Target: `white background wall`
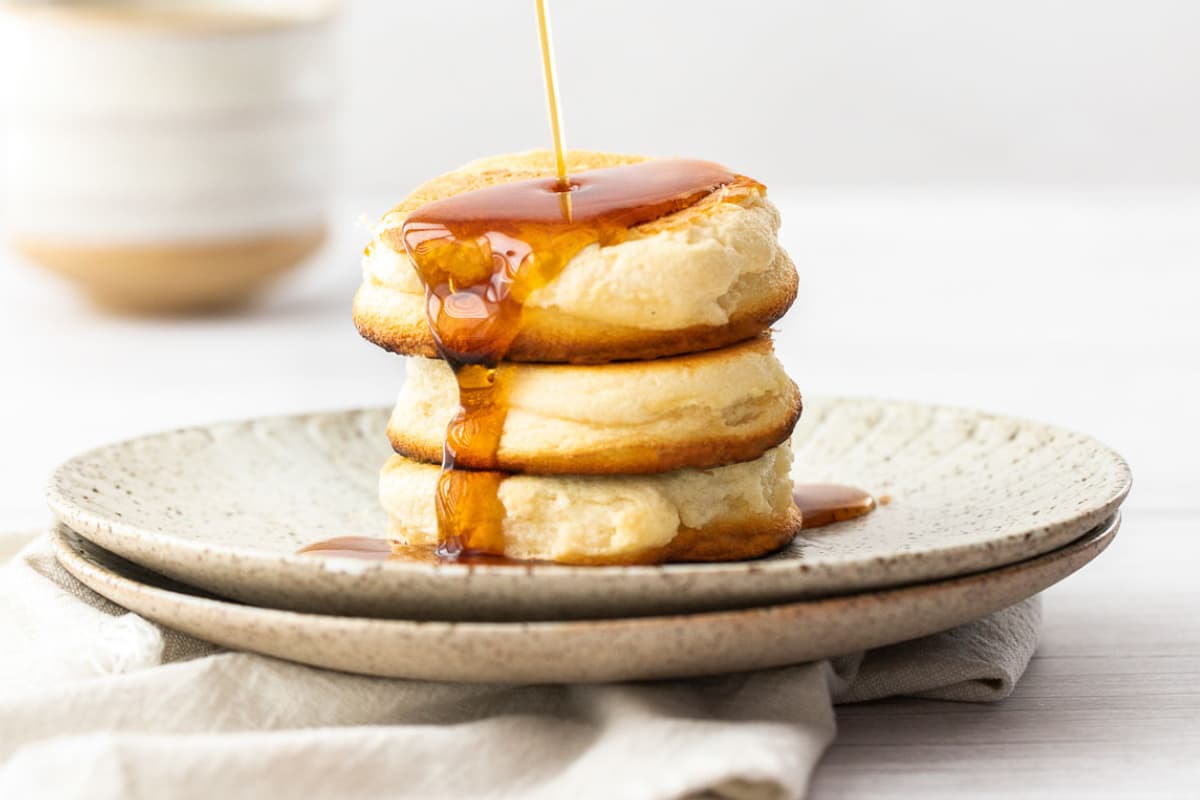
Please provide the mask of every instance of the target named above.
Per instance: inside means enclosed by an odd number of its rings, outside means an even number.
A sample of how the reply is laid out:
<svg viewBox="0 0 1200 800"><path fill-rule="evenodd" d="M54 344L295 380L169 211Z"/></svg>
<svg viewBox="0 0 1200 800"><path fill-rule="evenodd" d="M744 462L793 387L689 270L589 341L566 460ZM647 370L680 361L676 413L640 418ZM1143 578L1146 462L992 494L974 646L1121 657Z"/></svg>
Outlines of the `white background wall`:
<svg viewBox="0 0 1200 800"><path fill-rule="evenodd" d="M568 139L572 146L666 154L695 154L726 162L777 187L818 185L1200 185L1200 3L1193 0L837 0L551 0ZM548 141L531 0L344 0L341 162L344 187L352 191L406 186L480 155L546 145Z"/></svg>
<svg viewBox="0 0 1200 800"><path fill-rule="evenodd" d="M694 154L727 162L775 187L805 184L1200 184L1200 3L1193 0L837 0L746 0L551 0L568 141L573 146L667 154ZM479 155L548 143L531 0L348 0L346 27L348 82L344 143L348 179L356 185L404 186Z"/></svg>

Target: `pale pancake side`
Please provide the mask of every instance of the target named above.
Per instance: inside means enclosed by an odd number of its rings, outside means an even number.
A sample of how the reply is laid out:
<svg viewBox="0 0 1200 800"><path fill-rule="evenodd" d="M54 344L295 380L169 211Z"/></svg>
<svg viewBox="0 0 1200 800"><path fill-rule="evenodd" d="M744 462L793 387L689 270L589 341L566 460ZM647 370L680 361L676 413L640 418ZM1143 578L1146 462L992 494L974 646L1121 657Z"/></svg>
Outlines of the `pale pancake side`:
<svg viewBox="0 0 1200 800"><path fill-rule="evenodd" d="M629 565L684 561L735 561L764 555L789 543L800 527L801 519L792 502L791 449L786 445L768 451L756 460L708 470L685 469L657 475L568 476L514 475L500 483L498 496L506 511L502 524L505 556L519 559L579 565ZM380 479L380 499L390 518L392 537L401 544L434 546L439 539L435 506L439 467L394 456L383 468Z"/></svg>
<svg viewBox="0 0 1200 800"><path fill-rule="evenodd" d="M642 474L666 472L685 467L708 468L755 459L787 439L801 414L801 395L773 353L769 338L761 337L729 348L655 361L589 365L501 364L495 376L508 408L495 464L475 461L469 449L459 453L457 463L463 467L541 474ZM409 358L407 378L389 423L388 434L396 452L416 460L440 464L447 425L458 408L457 384L449 367L442 360Z"/></svg>

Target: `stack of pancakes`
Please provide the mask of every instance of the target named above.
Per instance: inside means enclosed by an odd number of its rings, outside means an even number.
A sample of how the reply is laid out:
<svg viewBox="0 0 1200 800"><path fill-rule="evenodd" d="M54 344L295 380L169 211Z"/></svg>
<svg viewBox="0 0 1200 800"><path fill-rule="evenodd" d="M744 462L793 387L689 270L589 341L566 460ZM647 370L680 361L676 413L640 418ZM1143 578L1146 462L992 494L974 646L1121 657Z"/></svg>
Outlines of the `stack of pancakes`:
<svg viewBox="0 0 1200 800"><path fill-rule="evenodd" d="M793 502L788 439L801 411L800 394L774 355L767 329L795 299L797 279L793 265L776 240L780 217L760 184L740 176L685 209L632 228L619 243L582 248L550 283L533 291L524 302L519 331L496 375L505 390L507 410L495 462L508 476L499 486L506 557L576 564L622 564L743 559L767 553L792 540L801 522ZM427 203L491 185L554 175L554 155L544 151L479 160L424 184L383 218L364 257L365 280L355 299L355 321L363 336L384 348L409 356L407 378L387 431L396 454L382 469L381 496L396 542L415 546L438 542L435 500L445 432L458 407L458 387L450 366L440 359L426 316L425 291L398 235L408 215ZM645 158L575 151L568 154L569 173L636 163Z"/></svg>

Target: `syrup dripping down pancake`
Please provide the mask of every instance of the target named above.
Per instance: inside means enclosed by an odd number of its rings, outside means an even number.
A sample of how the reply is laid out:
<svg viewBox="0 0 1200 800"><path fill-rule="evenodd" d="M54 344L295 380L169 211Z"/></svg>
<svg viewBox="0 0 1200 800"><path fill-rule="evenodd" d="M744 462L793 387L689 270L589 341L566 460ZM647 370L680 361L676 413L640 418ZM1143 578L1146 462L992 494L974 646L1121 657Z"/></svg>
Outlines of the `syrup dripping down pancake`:
<svg viewBox="0 0 1200 800"><path fill-rule="evenodd" d="M507 349L507 361L588 363L646 359L721 347L760 334L785 312L796 296L796 271L777 241L778 215L759 183L736 174L727 185L683 209L630 228L628 236L616 244L587 247L572 258L555 280L525 299L520 329ZM439 354L425 315L424 291L399 240L404 223L419 207L467 192L513 182L554 176L554 162L549 150L480 160L425 184L384 217L364 259L364 281L355 299L354 319L362 335L376 344L402 354L435 357ZM647 161L644 157L571 151L567 156L571 174Z"/></svg>

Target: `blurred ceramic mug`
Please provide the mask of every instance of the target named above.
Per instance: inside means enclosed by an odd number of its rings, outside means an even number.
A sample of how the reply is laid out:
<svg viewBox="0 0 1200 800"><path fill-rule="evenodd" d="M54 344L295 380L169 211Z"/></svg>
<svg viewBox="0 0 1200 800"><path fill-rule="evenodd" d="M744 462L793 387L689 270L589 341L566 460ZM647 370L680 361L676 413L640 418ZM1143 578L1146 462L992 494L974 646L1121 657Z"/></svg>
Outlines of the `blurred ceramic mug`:
<svg viewBox="0 0 1200 800"><path fill-rule="evenodd" d="M49 2L0 0L0 80L4 85L3 218L10 243L34 262L78 281L99 303L130 310L174 312L235 304L318 248L323 239L330 188L331 108L334 100L333 27L336 3L313 0L84 0Z"/></svg>

